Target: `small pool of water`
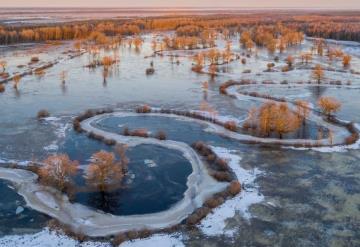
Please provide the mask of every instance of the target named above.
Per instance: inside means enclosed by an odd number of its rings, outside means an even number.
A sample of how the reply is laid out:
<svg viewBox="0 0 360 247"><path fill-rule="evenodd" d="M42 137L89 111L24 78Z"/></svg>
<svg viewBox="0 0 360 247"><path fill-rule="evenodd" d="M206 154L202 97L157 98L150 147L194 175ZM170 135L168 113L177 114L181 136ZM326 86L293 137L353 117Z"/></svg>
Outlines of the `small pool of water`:
<svg viewBox="0 0 360 247"><path fill-rule="evenodd" d="M190 117L188 121L183 119L163 116L143 116L139 115L139 116L110 117L102 119L94 124L101 129L111 132L122 134L125 127L127 127L131 130L142 128L146 128L153 136L159 131L163 131L166 133L167 139L177 141L184 142L190 145L197 141L203 141L209 143L209 144L224 145L232 147L237 146L237 142L229 138L220 136L206 131L206 124L203 124L193 121Z"/></svg>
<svg viewBox="0 0 360 247"><path fill-rule="evenodd" d="M173 205L181 200L187 188L187 178L192 172L192 167L190 162L185 158L181 152L156 145L140 145L129 148L126 153L129 160L128 174L124 180L121 188L108 193L94 192L80 192L76 194L73 202L77 202L99 210L117 215L128 215L154 213L168 209ZM110 147L98 141L90 139L82 134L76 134L72 132L66 140L60 151L69 155L71 159L80 161L82 172L76 178L77 186L86 186L86 181L82 176L90 163L90 158L92 154L101 150L110 151L116 153L113 147Z"/></svg>

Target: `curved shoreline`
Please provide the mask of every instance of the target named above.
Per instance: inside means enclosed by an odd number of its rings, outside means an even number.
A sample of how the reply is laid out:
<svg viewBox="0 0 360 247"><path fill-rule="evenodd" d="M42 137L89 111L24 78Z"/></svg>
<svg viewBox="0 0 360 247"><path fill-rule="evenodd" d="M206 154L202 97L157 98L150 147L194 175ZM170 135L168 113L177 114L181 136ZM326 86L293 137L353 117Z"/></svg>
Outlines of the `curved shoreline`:
<svg viewBox="0 0 360 247"><path fill-rule="evenodd" d="M162 110L152 109L150 113L117 112L111 113L107 113L100 115L95 116L97 120L105 116L115 116L119 117L132 116L157 116L168 117L181 118L185 120L190 120L198 123L207 125L206 131L225 136L244 143L251 144L267 144L288 146L305 147L324 147L344 145L343 140L346 135L344 129L344 128L328 123L321 119L321 118L314 115L313 116L317 121L321 121L322 125L325 127L333 130L335 134L334 135L333 144L331 144L327 138L319 140L303 139L286 139L266 138L256 137L251 135L243 134L237 132L231 131L218 124L208 121L173 113L161 113Z"/></svg>
<svg viewBox="0 0 360 247"><path fill-rule="evenodd" d="M359 135L360 130L355 126L348 127L347 122L334 118L337 124L335 124L329 121L325 121L321 116L323 115L311 107L307 109L311 110L310 111L308 118L309 119L330 130L334 133L332 143L328 138L324 138L319 140L303 139L297 139L277 140L278 143L282 143L282 145L287 145L300 147L302 146L311 148L312 147L333 147L338 146L351 145L352 143L349 144L345 143L346 138L350 137L354 134ZM268 101L285 102L289 103L294 104L293 102L283 99L273 98L265 98L261 96L261 95L257 97L242 93L237 91L237 87L244 85L238 82L234 82L227 85L223 84L220 88L220 93L227 95L236 99L247 98L255 98L260 101ZM360 139L357 137L355 141L356 142ZM245 84L246 87L249 84Z"/></svg>
<svg viewBox="0 0 360 247"><path fill-rule="evenodd" d="M125 137L112 133L108 133L92 127L90 123L103 115L99 115L89 119L84 120L81 124L84 129L113 139L119 143L124 143L130 146L136 146L142 144L146 144L159 145L164 147L181 151L191 164L193 171L189 176L187 182L187 188L182 199L170 208L164 211L150 214L125 216L117 216L92 209L78 203L71 203L68 197L57 190L37 183L37 175L29 171L17 169L5 168L0 168L0 178L11 181L16 185L19 194L23 196L28 206L34 209L50 216L69 226L73 230L84 234L91 237L99 237L119 234L123 232L145 230L157 230L174 226L182 222L198 208L202 206L207 199L216 193L224 191L227 187L228 183L217 181L209 175L207 168L196 153L191 147L184 143L172 141L161 141L154 139L147 139L136 137Z"/></svg>

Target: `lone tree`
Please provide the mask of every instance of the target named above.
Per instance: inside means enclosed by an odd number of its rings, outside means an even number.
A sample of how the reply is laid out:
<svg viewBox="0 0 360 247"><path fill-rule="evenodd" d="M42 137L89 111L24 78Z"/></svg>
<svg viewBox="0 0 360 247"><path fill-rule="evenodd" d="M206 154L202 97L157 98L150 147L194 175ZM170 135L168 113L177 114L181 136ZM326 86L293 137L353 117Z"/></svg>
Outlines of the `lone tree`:
<svg viewBox="0 0 360 247"><path fill-rule="evenodd" d="M332 97L322 97L318 100L318 104L321 109L323 113L329 117L334 113L340 110L341 106L341 103L336 99Z"/></svg>
<svg viewBox="0 0 360 247"><path fill-rule="evenodd" d="M348 67L350 64L352 57L349 55L344 55L343 58L343 65L344 67Z"/></svg>
<svg viewBox="0 0 360 247"><path fill-rule="evenodd" d="M64 83L65 85L67 74L67 72L65 71L61 71L60 74L60 79L63 85Z"/></svg>
<svg viewBox="0 0 360 247"><path fill-rule="evenodd" d="M286 62L289 68L292 68L294 62L294 58L290 55L286 58Z"/></svg>
<svg viewBox="0 0 360 247"><path fill-rule="evenodd" d="M95 153L92 157L92 163L88 167L86 174L86 178L89 185L96 188L101 192L105 192L111 189L120 185L127 171L128 160L125 154L125 149L123 146L117 148L120 156L121 156L121 160L116 160L115 154L111 152L101 151Z"/></svg>
<svg viewBox="0 0 360 247"><path fill-rule="evenodd" d="M312 73L312 78L314 78L318 83L319 85L324 78L324 71L322 67L320 66L322 65L316 65Z"/></svg>
<svg viewBox="0 0 360 247"><path fill-rule="evenodd" d="M16 74L13 78L13 84L14 82L13 87L16 89L18 89L18 86L20 82L21 78L21 76L17 74L17 76Z"/></svg>
<svg viewBox="0 0 360 247"><path fill-rule="evenodd" d="M60 154L58 155L54 155L50 156L45 160L43 161L44 165L39 169L39 177L42 182L56 187L57 188L62 191L64 191L68 185L72 183L72 178L76 173L78 169L79 163L76 161L71 161L67 154Z"/></svg>
<svg viewBox="0 0 360 247"><path fill-rule="evenodd" d="M0 67L2 68L2 72L5 72L7 64L8 63L4 60L0 60Z"/></svg>

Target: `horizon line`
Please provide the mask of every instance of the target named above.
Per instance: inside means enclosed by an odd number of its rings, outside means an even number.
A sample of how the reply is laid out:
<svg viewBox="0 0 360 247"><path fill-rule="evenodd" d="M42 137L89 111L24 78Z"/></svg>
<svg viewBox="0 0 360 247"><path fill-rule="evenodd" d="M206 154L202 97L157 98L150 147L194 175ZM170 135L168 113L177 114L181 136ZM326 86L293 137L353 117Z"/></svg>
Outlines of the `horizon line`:
<svg viewBox="0 0 360 247"><path fill-rule="evenodd" d="M72 8L91 9L95 8L102 9L109 9L113 8L120 9L194 9L207 10L205 9L214 10L232 9L237 8L234 10L249 9L255 9L259 10L264 9L268 9L291 10L339 10L359 11L360 7L340 7L338 6L324 7L278 7L280 6L275 7L267 6L261 7L239 6L216 6L210 7L188 6L155 6L157 7L151 6L89 6L68 6L70 5L62 6L45 6L36 5L32 6L6 6L2 8L8 8L15 9L24 9L39 8L43 9L58 8L65 8L63 9Z"/></svg>

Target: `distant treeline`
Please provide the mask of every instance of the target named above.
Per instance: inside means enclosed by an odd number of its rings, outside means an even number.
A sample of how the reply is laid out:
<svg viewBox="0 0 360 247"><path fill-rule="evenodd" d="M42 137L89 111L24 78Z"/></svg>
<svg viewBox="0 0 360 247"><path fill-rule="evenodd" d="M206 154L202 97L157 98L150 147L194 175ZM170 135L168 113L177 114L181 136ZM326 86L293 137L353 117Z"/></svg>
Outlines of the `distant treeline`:
<svg viewBox="0 0 360 247"><path fill-rule="evenodd" d="M134 19L126 21L112 20L94 21L75 23L53 24L46 26L0 26L0 45L27 42L37 42L61 40L85 39L91 36L94 32L101 33L107 36L113 36L136 35L146 31L162 31L171 30L176 31L177 36L196 36L206 29L214 29L227 35L234 34L253 26L262 25L274 25L280 21L289 28L303 32L308 36L341 40L360 41L360 13L354 12L345 14L333 12L329 14L304 14L274 13L231 15L220 15L196 16L190 17L186 16L180 17L171 16Z"/></svg>

